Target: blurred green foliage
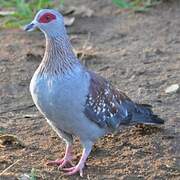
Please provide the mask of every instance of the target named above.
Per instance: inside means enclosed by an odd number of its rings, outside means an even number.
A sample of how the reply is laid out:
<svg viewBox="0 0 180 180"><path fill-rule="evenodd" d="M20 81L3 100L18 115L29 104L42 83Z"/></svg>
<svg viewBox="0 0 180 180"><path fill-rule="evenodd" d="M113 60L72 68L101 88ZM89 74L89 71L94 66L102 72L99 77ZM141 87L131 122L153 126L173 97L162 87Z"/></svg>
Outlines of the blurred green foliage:
<svg viewBox="0 0 180 180"><path fill-rule="evenodd" d="M162 0L112 0L112 2L121 8L126 9L133 9L135 11L142 11L142 12L147 10L150 7L160 2Z"/></svg>
<svg viewBox="0 0 180 180"><path fill-rule="evenodd" d="M40 1L34 0L0 0L0 9L3 9L4 13L0 13L0 16L2 21L1 26L10 28L15 27L19 27L29 22L33 19L34 14L39 10L43 8L59 8L63 5L64 1L65 0L38 0ZM113 0L111 1L119 7L125 9L132 9L136 11L142 12L147 10L148 8L161 1L162 0Z"/></svg>
<svg viewBox="0 0 180 180"><path fill-rule="evenodd" d="M30 176L30 180L37 180L37 173L35 169L33 167L31 170Z"/></svg>
<svg viewBox="0 0 180 180"><path fill-rule="evenodd" d="M5 27L18 27L27 23L32 20L33 17L35 13L39 10L43 8L52 8L56 7L57 8L61 6L64 2L64 0L55 1L51 0L38 0L40 1L32 0L0 0L0 8L4 10L5 8L7 11L6 15L3 15L2 22L3 20L2 26ZM12 13L7 13L10 11Z"/></svg>

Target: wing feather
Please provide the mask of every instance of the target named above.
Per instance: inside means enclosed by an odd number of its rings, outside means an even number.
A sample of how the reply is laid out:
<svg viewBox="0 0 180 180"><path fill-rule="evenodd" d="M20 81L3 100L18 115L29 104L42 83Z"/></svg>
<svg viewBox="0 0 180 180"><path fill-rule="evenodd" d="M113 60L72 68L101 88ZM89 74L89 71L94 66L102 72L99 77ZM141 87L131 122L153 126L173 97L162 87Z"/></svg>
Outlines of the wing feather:
<svg viewBox="0 0 180 180"><path fill-rule="evenodd" d="M125 94L117 89L113 88L111 84L106 80L102 77L92 72L88 72L90 73L91 80L90 78L89 94L87 96L84 113L90 120L96 123L101 127L104 128L108 128L112 130L115 130L121 124L125 124L129 122L131 118L131 114L128 110L128 103L132 102Z"/></svg>

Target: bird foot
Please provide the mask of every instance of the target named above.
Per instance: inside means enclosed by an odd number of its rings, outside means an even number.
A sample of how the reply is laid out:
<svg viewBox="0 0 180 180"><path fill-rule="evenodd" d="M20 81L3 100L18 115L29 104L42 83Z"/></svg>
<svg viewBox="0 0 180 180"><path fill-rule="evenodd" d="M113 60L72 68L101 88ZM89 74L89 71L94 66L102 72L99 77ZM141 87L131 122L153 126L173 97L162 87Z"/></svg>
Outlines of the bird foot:
<svg viewBox="0 0 180 180"><path fill-rule="evenodd" d="M69 168L63 168L64 171L66 171L68 172L64 174L67 175L70 176L68 175L73 175L79 173L82 178L83 176L83 166L79 165L76 165L76 166Z"/></svg>
<svg viewBox="0 0 180 180"><path fill-rule="evenodd" d="M64 158L62 159L58 159L54 161L49 161L47 164L47 165L52 166L57 165L58 167L58 169L60 169L64 167L68 167L70 164L70 166L74 166L74 165L70 159Z"/></svg>

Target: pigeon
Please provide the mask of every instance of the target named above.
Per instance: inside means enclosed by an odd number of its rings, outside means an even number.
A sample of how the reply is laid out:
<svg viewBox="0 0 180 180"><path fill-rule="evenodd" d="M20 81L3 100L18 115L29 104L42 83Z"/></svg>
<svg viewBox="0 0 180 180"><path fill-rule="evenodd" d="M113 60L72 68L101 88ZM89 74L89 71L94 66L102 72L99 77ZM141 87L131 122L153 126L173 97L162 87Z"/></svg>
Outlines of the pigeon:
<svg viewBox="0 0 180 180"><path fill-rule="evenodd" d="M112 133L120 129L120 126L136 124L163 124L164 120L155 115L151 109L151 106L146 104L139 104L134 102L122 92L116 88L107 80L101 76L89 70L82 64L80 62L74 53L64 25L63 16L57 11L53 9L41 9L35 16L32 22L24 27L25 31L32 31L38 28L44 33L46 40L46 47L43 59L34 74L30 83L30 91L34 102L39 111L43 114L49 124L52 128L66 143L66 149L64 157L48 163L50 165L55 165L64 170L66 175L73 175L78 173L83 177L83 170L86 161L92 149L93 145L97 139L109 133ZM72 152L73 138L78 137L83 147L82 155L78 163L74 166L72 163ZM71 164L71 167L66 166Z"/></svg>

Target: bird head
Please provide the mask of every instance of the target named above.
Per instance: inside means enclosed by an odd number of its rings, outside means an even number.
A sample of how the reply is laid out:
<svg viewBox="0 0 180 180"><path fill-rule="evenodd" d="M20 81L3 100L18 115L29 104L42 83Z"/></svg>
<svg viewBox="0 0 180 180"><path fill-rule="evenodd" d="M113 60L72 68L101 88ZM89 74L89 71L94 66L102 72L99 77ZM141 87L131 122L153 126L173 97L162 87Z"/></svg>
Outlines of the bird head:
<svg viewBox="0 0 180 180"><path fill-rule="evenodd" d="M32 31L38 28L46 34L46 35L51 36L56 36L63 32L65 30L64 25L63 17L58 11L51 9L43 9L39 11L38 11L33 20L30 24L26 25L24 29L26 31Z"/></svg>

